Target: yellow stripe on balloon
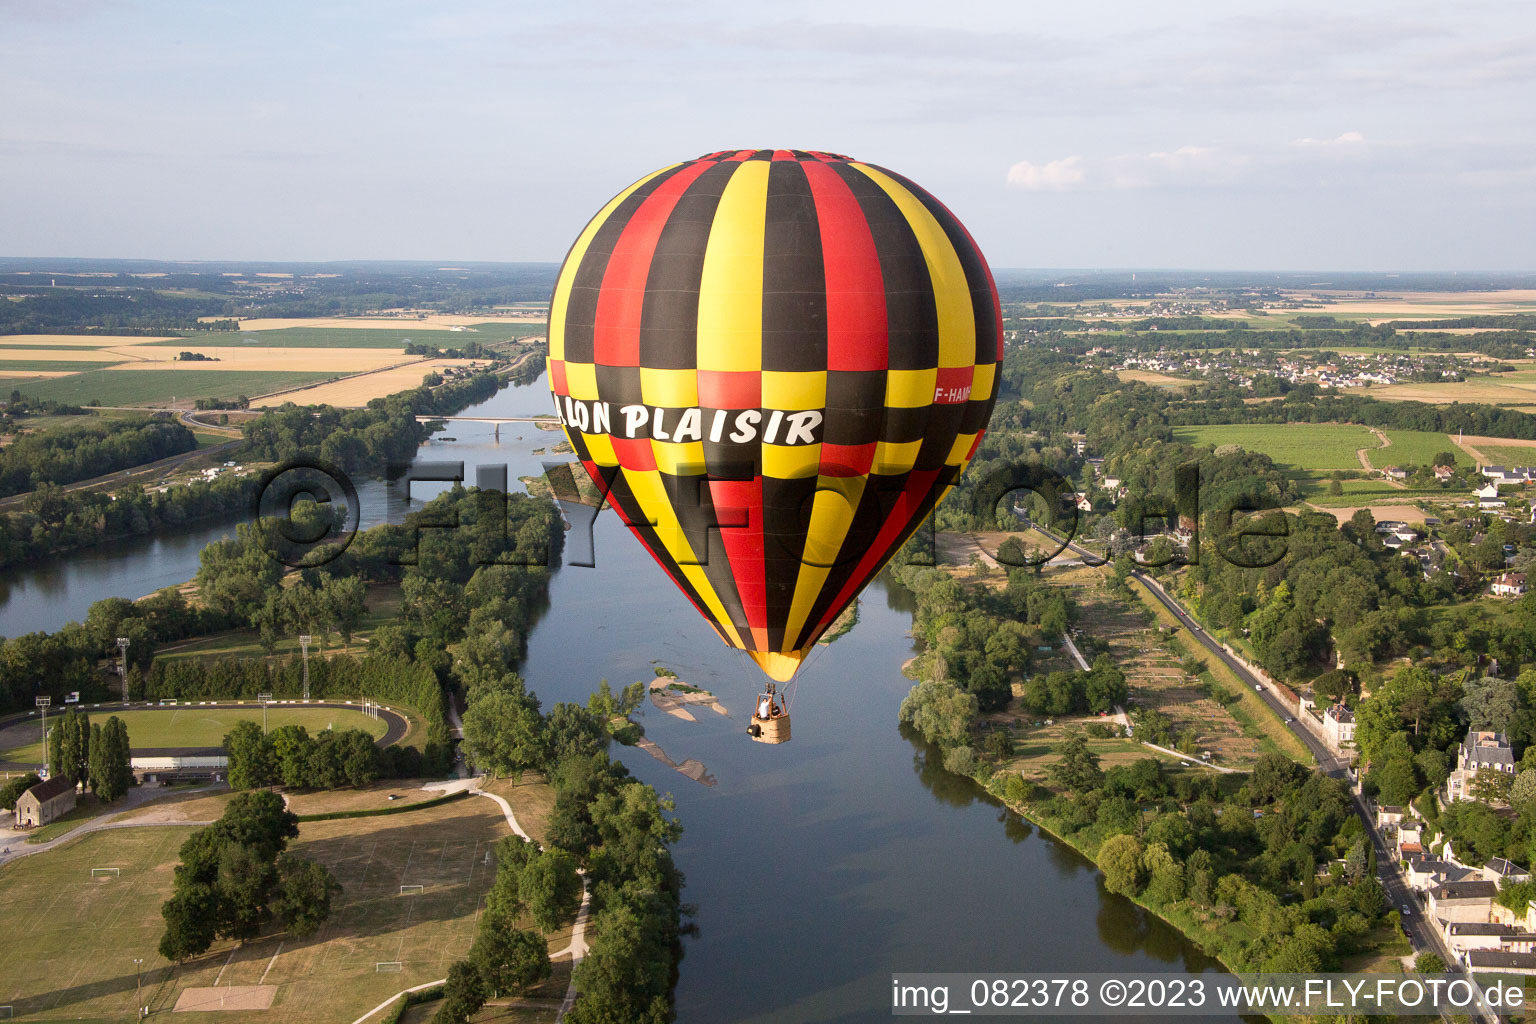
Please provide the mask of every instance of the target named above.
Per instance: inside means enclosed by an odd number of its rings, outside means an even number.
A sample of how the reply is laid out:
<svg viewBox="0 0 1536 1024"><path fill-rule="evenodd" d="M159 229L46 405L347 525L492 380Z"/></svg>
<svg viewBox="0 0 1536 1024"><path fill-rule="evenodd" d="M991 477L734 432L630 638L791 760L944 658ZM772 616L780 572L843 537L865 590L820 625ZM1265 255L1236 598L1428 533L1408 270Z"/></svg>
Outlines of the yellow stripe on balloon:
<svg viewBox="0 0 1536 1024"><path fill-rule="evenodd" d="M577 272L594 236L618 206L638 189L648 182L680 165L675 163L643 177L615 196L590 220L573 245L564 262L551 302L548 326L549 359L564 359L564 330L570 294Z"/></svg>
<svg viewBox="0 0 1536 1024"><path fill-rule="evenodd" d="M749 161L741 163L724 187L711 228L703 259L696 330L699 371L760 371L762 367L762 300L769 161Z"/></svg>
<svg viewBox="0 0 1536 1024"><path fill-rule="evenodd" d="M804 549L784 633L786 643L793 643L803 629L850 528L864 491L867 476L848 477L819 476L818 489L813 499Z"/></svg>
<svg viewBox="0 0 1536 1024"><path fill-rule="evenodd" d="M879 185L894 202L919 241L930 276L936 306L939 329L939 367L944 368L971 366L975 364L975 314L965 273L959 258L942 227L923 204L898 182L868 164L852 163L854 167Z"/></svg>

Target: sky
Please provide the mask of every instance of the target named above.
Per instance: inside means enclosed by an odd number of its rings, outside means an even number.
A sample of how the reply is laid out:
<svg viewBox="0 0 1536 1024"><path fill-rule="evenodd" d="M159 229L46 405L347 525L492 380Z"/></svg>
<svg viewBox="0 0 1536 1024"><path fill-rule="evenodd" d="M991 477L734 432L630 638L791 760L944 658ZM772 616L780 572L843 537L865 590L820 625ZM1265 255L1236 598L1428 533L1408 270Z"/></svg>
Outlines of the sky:
<svg viewBox="0 0 1536 1024"><path fill-rule="evenodd" d="M194 259L559 260L589 217L612 195L652 169L733 147L828 149L900 171L939 197L965 222L995 267L1536 271L1536 7L1521 3L1312 2L927 2L496 2L203 4L91 0L0 2L0 255Z"/></svg>

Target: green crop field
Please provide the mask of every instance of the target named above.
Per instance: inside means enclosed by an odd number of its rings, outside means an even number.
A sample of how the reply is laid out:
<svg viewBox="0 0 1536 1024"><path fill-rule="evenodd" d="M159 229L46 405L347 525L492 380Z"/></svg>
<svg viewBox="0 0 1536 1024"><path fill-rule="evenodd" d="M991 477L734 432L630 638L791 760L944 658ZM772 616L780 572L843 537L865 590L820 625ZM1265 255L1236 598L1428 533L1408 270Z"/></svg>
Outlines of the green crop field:
<svg viewBox="0 0 1536 1024"><path fill-rule="evenodd" d="M199 398L232 399L240 395L256 396L342 375L344 370L327 372L212 370L128 370L99 369L30 383L22 389L27 396L83 405L95 400L105 405L146 405L167 403L174 397L181 401Z"/></svg>
<svg viewBox="0 0 1536 1024"><path fill-rule="evenodd" d="M304 823L291 851L324 863L343 886L328 922L309 940L269 933L240 945L222 940L203 956L177 966L162 959L156 949L163 927L159 906L170 895L179 849L193 829L179 826L128 828L90 834L59 848L13 862L0 871L12 934L26 936L0 952L0 1003L13 1006L15 1019L114 1021L135 1020L136 1006L148 1005L155 1017L170 1013L187 990L265 985L274 987L271 1009L210 1015L213 1019L291 1024L352 1021L402 989L443 978L452 962L466 954L475 934L479 906L494 877L495 863L487 852L510 831L499 809L490 799L466 798L442 805L380 817ZM536 993L556 1007L570 973L557 967L555 977ZM569 945L570 926L548 937L551 950ZM94 867L117 867L118 877L91 881ZM400 895L401 885L424 885L420 895ZM140 986L134 959L143 959Z"/></svg>
<svg viewBox="0 0 1536 1024"><path fill-rule="evenodd" d="M1475 446L1493 465L1501 465L1506 467L1529 466L1536 466L1536 446L1496 445L1481 443Z"/></svg>
<svg viewBox="0 0 1536 1024"><path fill-rule="evenodd" d="M1281 469L1289 471L1322 471L1362 469L1356 451L1362 448L1375 449L1379 442L1367 427L1353 425L1293 423L1289 424L1237 424L1173 427L1175 440L1196 446L1236 444L1247 450L1268 455Z"/></svg>
<svg viewBox="0 0 1536 1024"><path fill-rule="evenodd" d="M255 331L225 332L187 332L185 337L150 343L159 347L174 347L247 345L255 347L338 348L400 348L408 341L432 345L441 349L459 348L473 341L488 345L514 338L544 335L547 328L543 322L492 322L477 324L464 331L453 331L437 326L415 326L406 321L398 328L297 327Z"/></svg>
<svg viewBox="0 0 1536 1024"><path fill-rule="evenodd" d="M137 749L175 747L218 747L237 721L263 722L263 710L258 706L239 708L200 707L194 704L172 708L119 711L101 710L90 712L93 721L103 722L113 715L123 720L128 729L131 746ZM302 725L312 734L328 729L363 729L378 739L386 732L385 722L366 716L360 711L273 706L265 712L268 729L284 725ZM35 764L42 761L41 729L37 719L30 718L0 729L0 761Z"/></svg>
<svg viewBox="0 0 1536 1024"><path fill-rule="evenodd" d="M1415 466L1431 466L1436 455L1449 452L1456 456L1456 464L1462 466L1472 466L1473 459L1455 445L1453 438L1445 434L1431 432L1389 429L1384 431L1392 443L1388 448L1371 453L1371 462L1379 469L1388 465Z"/></svg>
<svg viewBox="0 0 1536 1024"><path fill-rule="evenodd" d="M85 358L58 361L52 360L0 359L0 374L21 374L35 372L75 372L99 369L106 365L123 362L123 357L111 354L105 354L98 359ZM92 350L70 353L86 356Z"/></svg>

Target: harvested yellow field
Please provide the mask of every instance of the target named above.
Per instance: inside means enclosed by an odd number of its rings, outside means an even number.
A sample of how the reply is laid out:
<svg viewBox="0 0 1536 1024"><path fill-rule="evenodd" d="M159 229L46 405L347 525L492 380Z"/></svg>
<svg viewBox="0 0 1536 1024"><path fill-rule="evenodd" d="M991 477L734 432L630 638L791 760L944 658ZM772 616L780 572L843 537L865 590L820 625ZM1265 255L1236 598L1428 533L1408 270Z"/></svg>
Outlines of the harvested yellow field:
<svg viewBox="0 0 1536 1024"><path fill-rule="evenodd" d="M1418 507L1409 505L1372 505L1363 507L1371 512L1376 522L1391 521L1411 523L1421 523L1425 521L1426 513ZM1336 517L1337 521L1341 523L1348 521L1362 507L1324 507L1307 505L1309 509L1328 513Z"/></svg>
<svg viewBox="0 0 1536 1024"><path fill-rule="evenodd" d="M1374 320L1451 318L1463 316L1504 314L1536 311L1536 289L1513 289L1487 292L1436 292L1378 293L1368 298L1352 293L1316 291L1286 293L1297 301L1315 298L1331 299L1321 309L1287 310L1271 308L1272 312L1287 314L1314 313L1329 315L1371 314Z"/></svg>
<svg viewBox="0 0 1536 1024"><path fill-rule="evenodd" d="M251 408L279 406L289 402L300 404L325 404L341 407L363 407L371 400L419 386L428 372L479 365L474 360L432 359L360 375L343 380L321 383L251 401ZM190 366L206 365L194 363Z"/></svg>
<svg viewBox="0 0 1536 1024"><path fill-rule="evenodd" d="M97 348L144 345L173 339L169 337L146 337L99 335L16 334L12 335L0 335L0 346L22 346L34 348L50 348L58 346Z"/></svg>
<svg viewBox="0 0 1536 1024"><path fill-rule="evenodd" d="M49 378L68 376L79 371L45 371L27 370L6 375L6 381L15 380Z"/></svg>
<svg viewBox="0 0 1536 1024"><path fill-rule="evenodd" d="M1194 382L1189 380L1175 377L1153 371L1133 370L1117 370L1117 376L1123 381L1136 381L1150 384L1170 390L1183 390L1193 387Z"/></svg>
<svg viewBox="0 0 1536 1024"><path fill-rule="evenodd" d="M429 314L422 316L340 318L256 318L240 321L239 328L243 331L277 330L295 328L388 329L442 329L458 326L466 327L484 323L500 322L523 323L530 321L543 322L543 313L531 311L525 314L479 314L473 315Z"/></svg>
<svg viewBox="0 0 1536 1024"><path fill-rule="evenodd" d="M176 360L180 350L170 347L142 349L132 353L136 360L112 368L128 370L214 370L246 371L265 370L298 371L333 371L339 374L363 372L403 363L419 362L421 357L405 355L401 349L353 348L313 348L283 347L261 348L234 346L190 346L185 350L210 356L209 360Z"/></svg>
<svg viewBox="0 0 1536 1024"><path fill-rule="evenodd" d="M1536 399L1536 380L1530 379L1520 380L1511 378L1479 378L1469 381L1445 383L1419 383L1373 387L1365 391L1370 397L1390 401L1417 401L1435 404L1455 402L1472 402L1502 405L1529 403Z"/></svg>

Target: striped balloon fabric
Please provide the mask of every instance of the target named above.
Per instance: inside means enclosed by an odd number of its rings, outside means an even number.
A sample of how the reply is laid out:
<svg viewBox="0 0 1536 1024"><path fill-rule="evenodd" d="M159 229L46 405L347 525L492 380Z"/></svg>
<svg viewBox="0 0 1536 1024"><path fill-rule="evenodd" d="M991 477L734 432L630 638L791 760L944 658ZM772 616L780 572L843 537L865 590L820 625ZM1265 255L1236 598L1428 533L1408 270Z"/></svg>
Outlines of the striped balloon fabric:
<svg viewBox="0 0 1536 1024"><path fill-rule="evenodd" d="M774 679L791 679L806 652L902 545L958 479L979 444L993 407L1002 345L1000 308L988 266L964 227L939 201L899 174L843 156L815 151L746 150L714 153L649 174L613 198L582 231L561 268L549 313L549 375L558 413L577 456L631 530L729 645L744 649Z"/></svg>

